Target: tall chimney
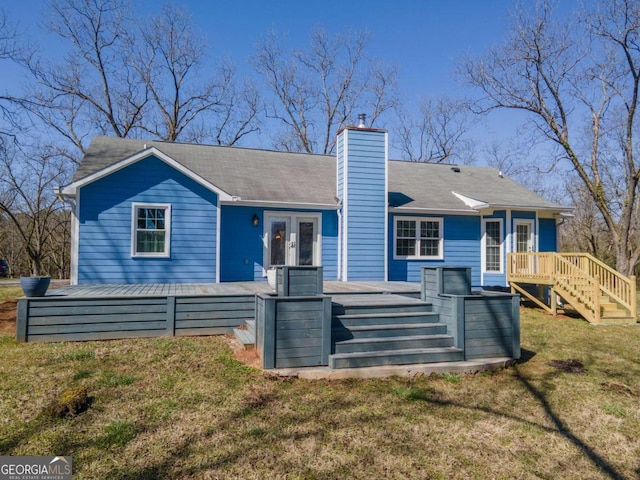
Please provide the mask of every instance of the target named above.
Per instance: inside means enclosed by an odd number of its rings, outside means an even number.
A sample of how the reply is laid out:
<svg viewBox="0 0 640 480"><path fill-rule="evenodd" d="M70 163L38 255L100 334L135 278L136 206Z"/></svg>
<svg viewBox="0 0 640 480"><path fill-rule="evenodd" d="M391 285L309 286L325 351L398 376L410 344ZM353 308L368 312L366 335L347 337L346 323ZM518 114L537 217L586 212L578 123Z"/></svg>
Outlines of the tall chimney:
<svg viewBox="0 0 640 480"><path fill-rule="evenodd" d="M348 281L387 281L388 252L386 247L388 231L388 184L387 180L388 160L388 136L385 130L368 128L364 124L366 117L359 114L360 127L346 127L338 132L336 148L337 158L337 196L342 205L339 220L338 258L339 280Z"/></svg>

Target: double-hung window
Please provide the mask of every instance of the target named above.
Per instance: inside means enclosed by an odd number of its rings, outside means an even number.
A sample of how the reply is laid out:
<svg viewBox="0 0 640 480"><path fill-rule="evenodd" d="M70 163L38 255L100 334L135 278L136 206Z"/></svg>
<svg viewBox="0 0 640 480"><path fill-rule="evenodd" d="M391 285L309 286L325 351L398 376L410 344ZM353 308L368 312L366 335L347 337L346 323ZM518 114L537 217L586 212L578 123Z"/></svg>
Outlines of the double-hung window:
<svg viewBox="0 0 640 480"><path fill-rule="evenodd" d="M483 250L484 252L484 271L498 273L502 272L502 219L497 219L495 220L484 220Z"/></svg>
<svg viewBox="0 0 640 480"><path fill-rule="evenodd" d="M167 204L138 204L134 203L132 206L132 256L137 257L168 257L170 250L170 232L171 206Z"/></svg>
<svg viewBox="0 0 640 480"><path fill-rule="evenodd" d="M403 217L395 217L395 237L394 258L419 259L443 259L443 222L442 218L425 218Z"/></svg>

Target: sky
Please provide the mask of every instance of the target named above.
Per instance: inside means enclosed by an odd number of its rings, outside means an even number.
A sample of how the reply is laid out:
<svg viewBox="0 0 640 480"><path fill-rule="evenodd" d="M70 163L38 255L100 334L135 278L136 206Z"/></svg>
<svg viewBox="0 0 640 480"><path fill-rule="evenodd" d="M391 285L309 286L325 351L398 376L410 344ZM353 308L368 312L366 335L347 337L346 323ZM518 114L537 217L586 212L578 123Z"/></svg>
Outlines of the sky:
<svg viewBox="0 0 640 480"><path fill-rule="evenodd" d="M289 47L306 46L310 31L317 25L332 33L367 29L373 38L368 51L369 55L398 66L400 95L410 105L418 102L420 98L445 94L454 97L468 96L472 93L466 86L455 80L454 75L456 61L464 54L476 55L505 40L508 30L508 15L514 5L514 0L367 0L325 0L319 1L297 0L212 0L208 1L186 0L176 4L187 8L193 15L194 21L207 36L214 56L230 55L237 64L239 73L252 73L248 61L260 36L271 30L285 33ZM42 44L45 54L54 57L63 53L60 43L53 37L45 35L40 27L46 10L44 0L0 0L0 5L12 21L18 21L21 30L29 37ZM477 135L504 135L506 130L513 130L514 118L497 113L477 127ZM144 17L157 11L163 2L148 0L130 0L137 15ZM0 90L13 89L20 80L14 70L6 66L0 77ZM561 12L570 11L578 5L578 0L559 0L558 6Z"/></svg>

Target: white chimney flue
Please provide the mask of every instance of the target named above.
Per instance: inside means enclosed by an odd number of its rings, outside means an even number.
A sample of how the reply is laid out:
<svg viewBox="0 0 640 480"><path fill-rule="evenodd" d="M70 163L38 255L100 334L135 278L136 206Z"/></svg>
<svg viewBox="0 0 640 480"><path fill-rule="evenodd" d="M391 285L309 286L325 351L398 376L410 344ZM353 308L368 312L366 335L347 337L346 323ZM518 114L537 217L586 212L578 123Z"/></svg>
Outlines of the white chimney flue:
<svg viewBox="0 0 640 480"><path fill-rule="evenodd" d="M366 114L364 113L360 113L358 116L358 128L366 128Z"/></svg>

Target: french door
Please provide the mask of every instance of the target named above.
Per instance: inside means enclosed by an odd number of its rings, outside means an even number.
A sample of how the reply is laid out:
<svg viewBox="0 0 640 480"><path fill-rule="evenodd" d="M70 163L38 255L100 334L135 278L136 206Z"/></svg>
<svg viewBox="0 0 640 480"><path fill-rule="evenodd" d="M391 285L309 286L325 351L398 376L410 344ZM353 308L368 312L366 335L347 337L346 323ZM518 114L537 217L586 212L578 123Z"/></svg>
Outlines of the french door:
<svg viewBox="0 0 640 480"><path fill-rule="evenodd" d="M515 223L515 253L529 253L534 251L535 247L533 235L533 222L526 220L517 220ZM533 274L537 273L537 258L530 256L523 256L518 259L517 272L525 274Z"/></svg>
<svg viewBox="0 0 640 480"><path fill-rule="evenodd" d="M320 214L283 214L276 212L265 212L265 269L278 266L288 265L293 266L309 266L321 264L321 253Z"/></svg>
<svg viewBox="0 0 640 480"><path fill-rule="evenodd" d="M534 251L533 232L533 223L530 221L516 221L516 242L515 249L516 253L525 253Z"/></svg>

